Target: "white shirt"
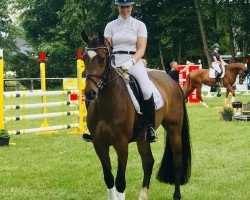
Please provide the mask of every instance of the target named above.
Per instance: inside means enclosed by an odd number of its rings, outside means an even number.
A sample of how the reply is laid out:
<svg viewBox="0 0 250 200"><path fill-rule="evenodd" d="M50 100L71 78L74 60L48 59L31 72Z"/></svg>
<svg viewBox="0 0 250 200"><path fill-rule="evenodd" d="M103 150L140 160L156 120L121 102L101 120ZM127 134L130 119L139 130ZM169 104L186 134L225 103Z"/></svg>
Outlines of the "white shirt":
<svg viewBox="0 0 250 200"><path fill-rule="evenodd" d="M146 37L147 37L147 29L144 23L136 19L131 16L129 18L125 19L123 19L120 15L117 19L110 22L106 25L104 33L104 37L108 37L112 38L113 48L113 52L118 51L135 51L138 49L136 48L137 38L141 36ZM116 65L119 65L124 63L130 59L132 55L126 54L115 54Z"/></svg>

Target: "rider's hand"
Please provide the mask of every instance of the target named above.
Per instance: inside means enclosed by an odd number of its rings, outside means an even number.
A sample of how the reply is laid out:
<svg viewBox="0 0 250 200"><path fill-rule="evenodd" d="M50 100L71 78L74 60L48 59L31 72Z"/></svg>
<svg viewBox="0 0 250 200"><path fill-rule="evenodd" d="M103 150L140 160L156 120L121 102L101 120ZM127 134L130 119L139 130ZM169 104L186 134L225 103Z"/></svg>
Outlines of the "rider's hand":
<svg viewBox="0 0 250 200"><path fill-rule="evenodd" d="M117 67L117 69L120 74L124 79L126 82L129 82L129 76L127 72L120 67Z"/></svg>
<svg viewBox="0 0 250 200"><path fill-rule="evenodd" d="M130 60L125 63L121 65L121 67L124 71L128 71L135 63L137 61L133 58L130 59Z"/></svg>

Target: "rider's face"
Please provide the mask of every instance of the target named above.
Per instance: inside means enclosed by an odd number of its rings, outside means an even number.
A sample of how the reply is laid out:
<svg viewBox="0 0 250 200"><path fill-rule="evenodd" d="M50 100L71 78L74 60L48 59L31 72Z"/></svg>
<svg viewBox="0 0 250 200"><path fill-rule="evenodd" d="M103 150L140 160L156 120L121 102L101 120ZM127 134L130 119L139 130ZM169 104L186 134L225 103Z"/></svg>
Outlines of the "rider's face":
<svg viewBox="0 0 250 200"><path fill-rule="evenodd" d="M118 6L119 12L119 13L121 16L121 17L125 19L131 16L131 14L133 6L132 5L130 6Z"/></svg>

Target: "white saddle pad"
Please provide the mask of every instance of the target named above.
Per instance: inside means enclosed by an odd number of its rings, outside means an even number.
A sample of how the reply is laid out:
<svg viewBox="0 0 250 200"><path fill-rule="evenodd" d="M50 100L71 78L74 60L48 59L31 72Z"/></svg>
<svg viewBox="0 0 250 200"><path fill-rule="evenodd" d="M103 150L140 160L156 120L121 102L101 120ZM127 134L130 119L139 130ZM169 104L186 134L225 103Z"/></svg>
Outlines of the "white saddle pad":
<svg viewBox="0 0 250 200"><path fill-rule="evenodd" d="M211 67L210 66L209 73L209 77L212 78L216 78L215 75L215 69L214 69ZM222 73L220 77L220 78L224 78L225 74L225 66L222 66Z"/></svg>
<svg viewBox="0 0 250 200"><path fill-rule="evenodd" d="M164 104L162 97L160 93L153 83L152 84L152 80L151 82L150 80L151 86L153 89L153 93L155 105L155 110L157 110L161 108ZM139 103L134 95L134 94L131 88L130 87L129 83L126 83L127 88L130 95L131 99L138 114L142 114L141 110L140 112L140 107Z"/></svg>

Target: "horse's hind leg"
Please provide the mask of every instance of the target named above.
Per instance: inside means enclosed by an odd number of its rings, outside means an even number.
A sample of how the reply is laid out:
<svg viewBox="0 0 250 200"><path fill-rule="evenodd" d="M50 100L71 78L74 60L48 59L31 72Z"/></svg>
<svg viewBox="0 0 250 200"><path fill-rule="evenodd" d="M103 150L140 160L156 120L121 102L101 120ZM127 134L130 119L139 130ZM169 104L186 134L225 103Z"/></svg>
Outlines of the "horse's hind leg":
<svg viewBox="0 0 250 200"><path fill-rule="evenodd" d="M197 86L196 90L197 88L197 93L198 97L200 100L203 106L207 108L209 107L204 101L202 97L202 85L201 85Z"/></svg>
<svg viewBox="0 0 250 200"><path fill-rule="evenodd" d="M154 159L151 150L150 143L143 141L137 141L137 147L141 157L142 161L142 165L144 173L144 176L142 185L142 189L140 193L139 200L146 200L147 198L147 192L149 188L150 181L153 167L154 163Z"/></svg>
<svg viewBox="0 0 250 200"><path fill-rule="evenodd" d="M185 100L187 103L188 99L188 98L190 95L195 89L194 85L193 87L192 85L191 88L189 88L185 95Z"/></svg>
<svg viewBox="0 0 250 200"><path fill-rule="evenodd" d="M114 186L114 178L111 171L112 170L109 153L109 146L105 145L104 145L101 143L94 142L94 147L97 154L101 162L103 170L104 176L104 180L106 184L108 189L107 189L109 200L117 200L116 188Z"/></svg>

